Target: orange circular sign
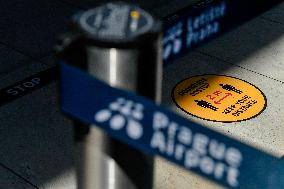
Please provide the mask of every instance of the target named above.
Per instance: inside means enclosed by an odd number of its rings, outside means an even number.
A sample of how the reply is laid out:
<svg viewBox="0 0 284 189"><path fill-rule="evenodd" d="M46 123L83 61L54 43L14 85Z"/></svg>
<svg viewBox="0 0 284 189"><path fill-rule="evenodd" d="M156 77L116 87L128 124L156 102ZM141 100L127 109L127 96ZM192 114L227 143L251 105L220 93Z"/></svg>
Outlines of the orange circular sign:
<svg viewBox="0 0 284 189"><path fill-rule="evenodd" d="M202 119L219 122L235 122L247 120L257 116L266 109L266 98L263 92L255 86L243 80L229 76L221 75L201 75L197 76L194 76L183 80L176 85L172 92L172 98L178 107L187 113Z"/></svg>

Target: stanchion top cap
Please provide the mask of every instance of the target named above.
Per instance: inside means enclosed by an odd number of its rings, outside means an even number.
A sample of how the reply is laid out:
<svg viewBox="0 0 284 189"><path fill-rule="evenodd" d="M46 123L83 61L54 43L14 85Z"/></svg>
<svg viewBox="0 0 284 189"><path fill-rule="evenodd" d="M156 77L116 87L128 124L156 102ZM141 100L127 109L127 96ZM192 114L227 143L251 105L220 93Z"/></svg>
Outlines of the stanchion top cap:
<svg viewBox="0 0 284 189"><path fill-rule="evenodd" d="M149 40L149 35L157 34L161 33L161 23L157 20L152 17L149 13L135 5L122 2L111 2L96 8L90 9L79 14L75 15L74 20L76 24L83 33L94 40L101 43L108 44L124 44L129 43L138 42L145 39L146 36Z"/></svg>

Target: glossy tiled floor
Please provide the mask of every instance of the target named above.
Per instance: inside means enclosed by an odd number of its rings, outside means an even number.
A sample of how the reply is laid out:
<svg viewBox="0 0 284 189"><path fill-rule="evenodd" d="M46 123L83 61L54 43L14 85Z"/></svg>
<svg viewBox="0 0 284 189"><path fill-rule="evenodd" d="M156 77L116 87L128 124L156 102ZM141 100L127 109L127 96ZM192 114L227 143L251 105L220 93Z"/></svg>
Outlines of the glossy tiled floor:
<svg viewBox="0 0 284 189"><path fill-rule="evenodd" d="M181 113L192 120L219 131L278 156L284 156L284 127L282 126L284 110L283 100L284 92L284 6L283 3L268 12L225 35L197 49L165 68L163 84L163 103L178 111L172 104L170 93L175 84L181 80L192 75L220 73L237 77L248 81L259 87L266 94L268 101L267 109L258 117L248 121L235 124L223 124L200 120ZM60 114L57 104L56 82L5 105L0 108L0 189L16 189L20 188L27 189L39 188L44 189L71 189L75 188L74 164L72 156L72 128L69 121ZM78 9L85 8L94 2L86 0L82 2L67 0L57 1L39 0L41 1L26 0L0 1L1 12L5 17L0 17L0 76L1 80L0 89L27 76L45 69L53 65L52 50L56 34L64 31L70 15ZM177 188L181 189L196 188L219 188L210 182L174 166L158 158L157 162L155 189L170 189ZM172 11L186 5L187 1L180 1L178 5L174 2L173 6L163 6L158 10L153 10L154 15L161 16L165 15ZM143 4L146 8L154 6L158 1Z"/></svg>

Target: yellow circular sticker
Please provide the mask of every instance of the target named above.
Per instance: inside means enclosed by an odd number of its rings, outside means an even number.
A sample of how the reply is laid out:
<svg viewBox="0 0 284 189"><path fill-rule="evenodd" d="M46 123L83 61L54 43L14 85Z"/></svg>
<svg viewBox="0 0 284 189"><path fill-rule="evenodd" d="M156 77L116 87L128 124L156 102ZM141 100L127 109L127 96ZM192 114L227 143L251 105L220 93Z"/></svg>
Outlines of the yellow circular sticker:
<svg viewBox="0 0 284 189"><path fill-rule="evenodd" d="M200 76L195 76L185 79L177 84L172 92L172 98L178 107L187 113L202 119L219 122L235 122L247 120L257 116L266 109L266 98L263 92L255 86L243 80L229 76L221 75L198 75Z"/></svg>

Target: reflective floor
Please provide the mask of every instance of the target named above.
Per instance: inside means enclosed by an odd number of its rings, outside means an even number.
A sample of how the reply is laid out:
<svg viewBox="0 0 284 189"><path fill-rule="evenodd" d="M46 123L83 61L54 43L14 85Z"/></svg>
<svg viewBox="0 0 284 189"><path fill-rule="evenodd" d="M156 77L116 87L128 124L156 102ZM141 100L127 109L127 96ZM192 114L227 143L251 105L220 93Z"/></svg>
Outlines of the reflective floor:
<svg viewBox="0 0 284 189"><path fill-rule="evenodd" d="M180 58L164 69L163 88L163 103L191 120L218 131L279 157L284 156L284 128L282 124L284 120L284 102L284 3L236 29ZM0 107L0 189L31 189L35 188L46 189L72 189L76 187L72 149L73 138L71 124L69 120L61 115L58 107L56 90L57 81L12 102ZM66 30L69 18L74 12L99 3L90 0L78 1L65 0L57 1L39 0L41 1L29 0L24 1L15 0L0 2L1 15L5 15L0 18L0 89L30 75L46 69L54 65L53 50L56 35ZM254 118L246 121L235 123L222 123L207 121L191 116L180 111L173 103L171 97L171 92L175 85L182 80L191 76L203 74L217 74L228 75L248 81L259 88L265 95L267 99L267 107L261 114ZM220 188L208 181L157 158L155 184L156 189ZM141 4L152 11L159 18L191 3L185 0L177 2L171 1L167 4L156 1ZM154 9L158 4L160 9Z"/></svg>

